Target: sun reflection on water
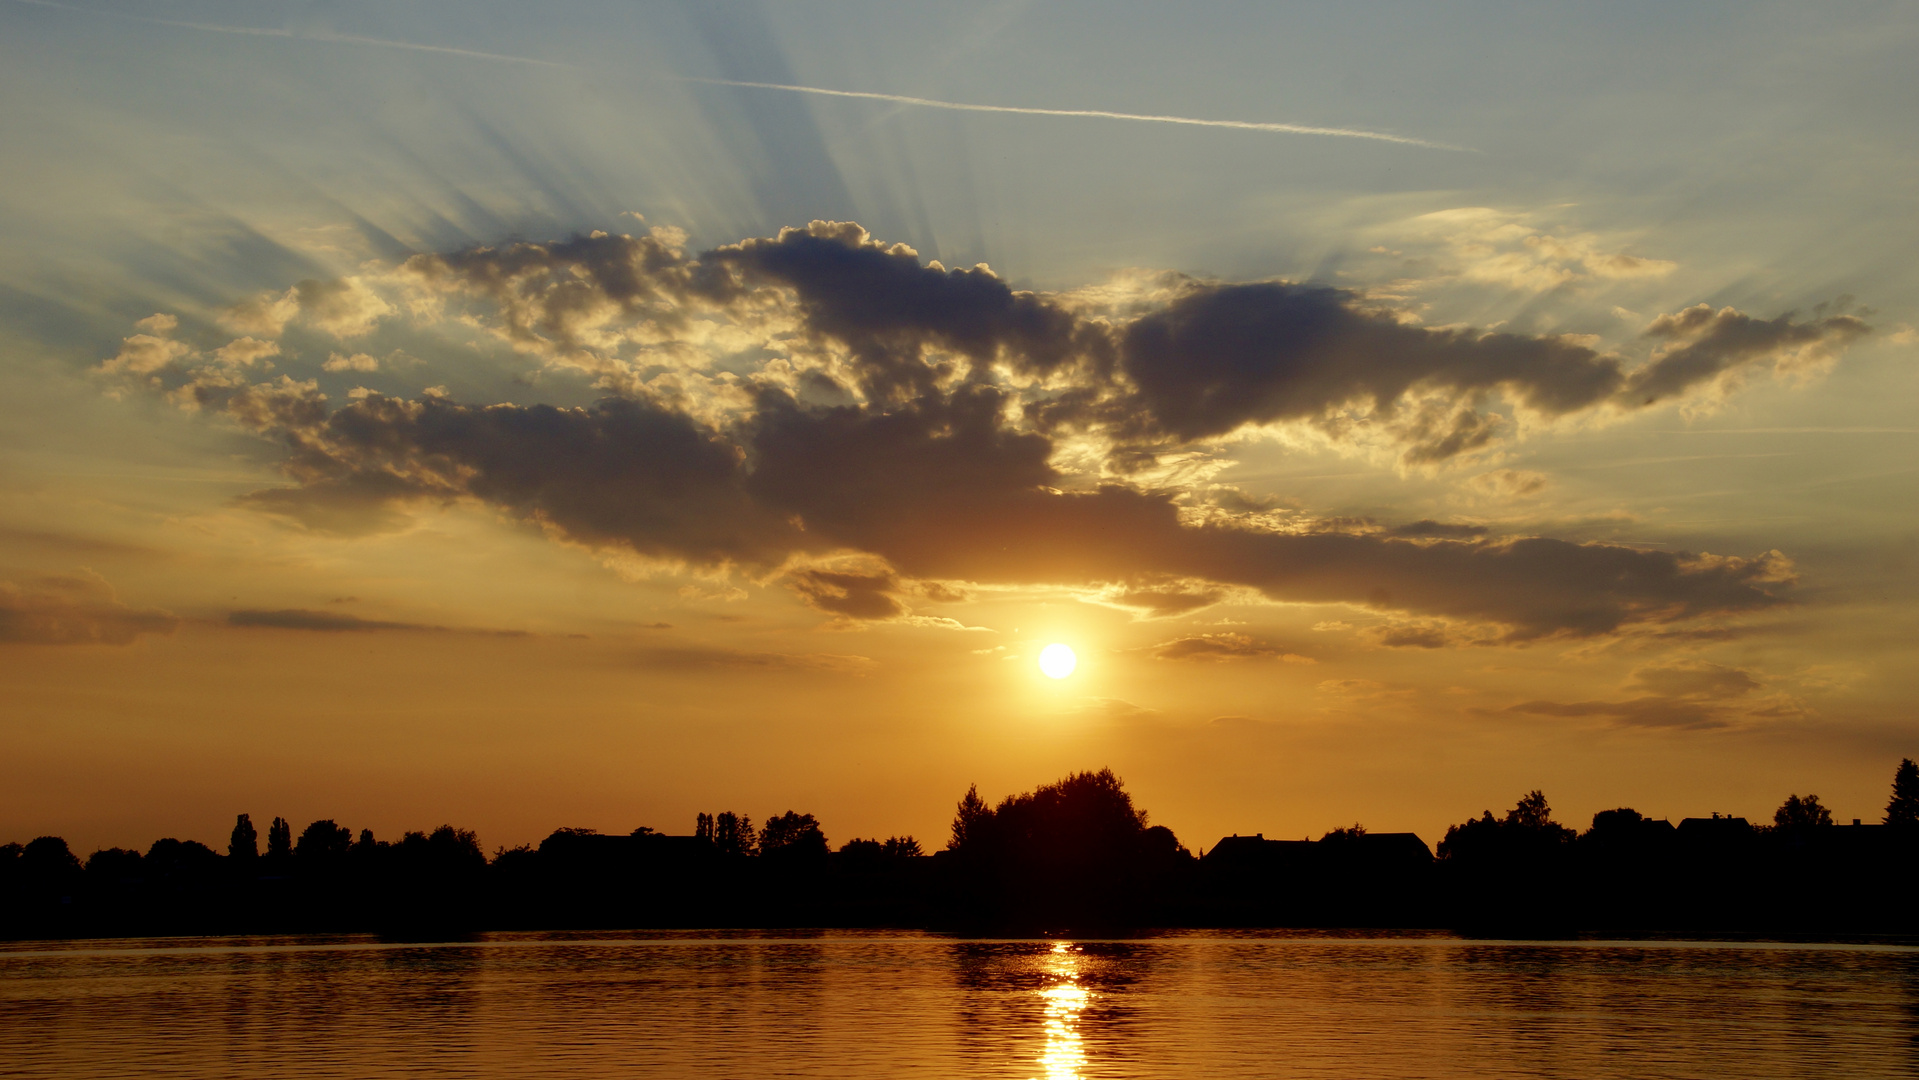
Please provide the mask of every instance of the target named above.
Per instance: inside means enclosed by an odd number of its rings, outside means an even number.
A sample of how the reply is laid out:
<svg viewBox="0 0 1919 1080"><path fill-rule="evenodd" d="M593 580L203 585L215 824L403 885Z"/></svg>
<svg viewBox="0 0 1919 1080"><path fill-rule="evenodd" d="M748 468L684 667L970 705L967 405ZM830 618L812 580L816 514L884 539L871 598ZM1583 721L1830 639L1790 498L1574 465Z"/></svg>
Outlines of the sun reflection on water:
<svg viewBox="0 0 1919 1080"><path fill-rule="evenodd" d="M1079 958L1068 942L1055 942L1048 958L1048 973L1053 982L1039 993L1045 1001L1045 1022L1046 1042L1040 1061L1044 1070L1044 1080L1082 1080L1087 1060L1079 1027L1081 1015L1091 1000L1092 994L1080 984Z"/></svg>

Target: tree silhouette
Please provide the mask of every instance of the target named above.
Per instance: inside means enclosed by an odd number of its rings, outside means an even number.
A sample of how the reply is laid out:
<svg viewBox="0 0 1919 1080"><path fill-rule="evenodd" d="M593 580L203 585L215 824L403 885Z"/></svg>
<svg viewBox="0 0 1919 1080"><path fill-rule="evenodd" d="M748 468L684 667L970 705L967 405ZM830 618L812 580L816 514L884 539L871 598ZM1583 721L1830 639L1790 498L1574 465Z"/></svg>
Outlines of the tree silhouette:
<svg viewBox="0 0 1919 1080"><path fill-rule="evenodd" d="M138 878L142 868L142 856L139 851L114 847L94 851L85 861L85 872L88 878L98 882L112 883L123 879Z"/></svg>
<svg viewBox="0 0 1919 1080"><path fill-rule="evenodd" d="M1540 790L1535 789L1520 799L1512 811L1508 812L1503 822L1506 826L1538 831L1546 831L1563 828L1552 821L1548 801Z"/></svg>
<svg viewBox="0 0 1919 1080"><path fill-rule="evenodd" d="M976 785L971 785L958 804L947 849L957 851L965 849L970 841L983 835L982 831L992 818L993 812L979 795Z"/></svg>
<svg viewBox="0 0 1919 1080"><path fill-rule="evenodd" d="M1133 917L1151 893L1150 883L1180 863L1184 852L1169 830L1147 827L1147 814L1134 806L1121 781L1110 769L1075 774L1025 794L1010 796L989 810L972 787L958 804L950 850L965 890L995 918L1045 926L1102 924Z"/></svg>
<svg viewBox="0 0 1919 1080"><path fill-rule="evenodd" d="M1632 808L1622 807L1595 813L1587 836L1604 837L1633 830L1646 820L1640 812Z"/></svg>
<svg viewBox="0 0 1919 1080"><path fill-rule="evenodd" d="M162 838L151 844L142 861L143 868L147 875L168 878L204 878L214 873L219 865L220 856L209 847L196 841Z"/></svg>
<svg viewBox="0 0 1919 1080"><path fill-rule="evenodd" d="M702 812L696 815L696 821L695 838L712 843L715 839L715 824L713 815Z"/></svg>
<svg viewBox="0 0 1919 1080"><path fill-rule="evenodd" d="M257 832L250 820L250 815L241 812L238 817L231 833L227 850L228 856L237 860L252 860L259 856Z"/></svg>
<svg viewBox="0 0 1919 1080"><path fill-rule="evenodd" d="M750 816L740 815L729 811L718 814L713 820L713 844L722 855L743 856L755 856L758 852L758 839Z"/></svg>
<svg viewBox="0 0 1919 1080"><path fill-rule="evenodd" d="M913 858L920 857L923 853L921 846L913 836L907 835L890 837L882 844L882 853L889 858Z"/></svg>
<svg viewBox="0 0 1919 1080"><path fill-rule="evenodd" d="M284 818L276 816L269 826L267 856L277 860L283 860L291 856L293 850L290 825Z"/></svg>
<svg viewBox="0 0 1919 1080"><path fill-rule="evenodd" d="M53 836L40 836L25 845L20 854L20 870L26 876L48 882L65 880L79 873L82 868L80 861L72 852L64 838Z"/></svg>
<svg viewBox="0 0 1919 1080"><path fill-rule="evenodd" d="M1804 797L1791 794L1774 814L1774 826L1783 829L1796 829L1833 825L1832 817L1829 809L1821 805L1816 794L1810 794Z"/></svg>
<svg viewBox="0 0 1919 1080"><path fill-rule="evenodd" d="M1480 817L1450 827L1438 846L1438 854L1441 860L1524 857L1539 857L1555 850L1574 839L1574 831L1552 820L1549 804L1542 792L1536 789L1524 795L1502 819L1495 819L1489 810Z"/></svg>
<svg viewBox="0 0 1919 1080"><path fill-rule="evenodd" d="M429 833L416 831L405 832L396 847L403 864L413 871L444 875L483 869L487 862L475 832L448 825L443 825Z"/></svg>
<svg viewBox="0 0 1919 1080"><path fill-rule="evenodd" d="M827 841L814 815L797 813L789 810L785 814L769 818L758 834L759 853L763 856L777 856L785 858L825 855L828 849Z"/></svg>
<svg viewBox="0 0 1919 1080"><path fill-rule="evenodd" d="M1893 791L1892 797L1887 806L1884 824L1905 827L1919 827L1919 764L1908 758L1902 760L1895 774L1892 787Z"/></svg>
<svg viewBox="0 0 1919 1080"><path fill-rule="evenodd" d="M352 834L348 828L339 825L331 819L321 819L308 825L301 835L294 849L295 855L303 861L316 864L333 861L345 855L351 846Z"/></svg>

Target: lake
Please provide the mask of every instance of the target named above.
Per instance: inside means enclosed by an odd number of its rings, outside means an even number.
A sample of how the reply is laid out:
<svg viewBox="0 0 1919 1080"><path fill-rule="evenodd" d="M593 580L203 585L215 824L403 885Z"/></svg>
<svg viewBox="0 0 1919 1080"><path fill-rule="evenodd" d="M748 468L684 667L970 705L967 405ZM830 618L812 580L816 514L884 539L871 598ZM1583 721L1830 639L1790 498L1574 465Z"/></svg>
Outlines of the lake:
<svg viewBox="0 0 1919 1080"><path fill-rule="evenodd" d="M0 1077L905 1077L1034 1078L1442 1077L1715 1078L1919 1076L1919 949L1904 946L1664 942L1530 942L1269 932L1180 932L1118 941L972 940L909 932L498 934L451 944L389 943L366 937L224 938L0 944Z"/></svg>

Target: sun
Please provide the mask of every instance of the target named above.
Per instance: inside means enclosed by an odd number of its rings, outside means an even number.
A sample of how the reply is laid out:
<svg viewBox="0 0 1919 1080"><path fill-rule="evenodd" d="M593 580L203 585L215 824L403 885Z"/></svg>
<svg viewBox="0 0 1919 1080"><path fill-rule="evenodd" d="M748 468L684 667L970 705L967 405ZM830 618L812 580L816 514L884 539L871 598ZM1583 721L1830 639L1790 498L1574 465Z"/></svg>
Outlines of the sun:
<svg viewBox="0 0 1919 1080"><path fill-rule="evenodd" d="M1064 679L1073 673L1077 664L1077 656L1071 648L1061 643L1055 643L1045 646L1038 658L1039 667L1044 674L1053 679Z"/></svg>

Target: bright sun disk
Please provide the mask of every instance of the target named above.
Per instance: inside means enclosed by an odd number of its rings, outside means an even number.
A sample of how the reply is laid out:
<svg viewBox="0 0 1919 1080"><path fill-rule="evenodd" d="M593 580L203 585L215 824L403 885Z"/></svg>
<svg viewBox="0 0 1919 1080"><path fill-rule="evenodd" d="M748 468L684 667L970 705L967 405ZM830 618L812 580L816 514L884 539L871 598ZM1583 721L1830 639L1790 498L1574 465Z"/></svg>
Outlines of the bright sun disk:
<svg viewBox="0 0 1919 1080"><path fill-rule="evenodd" d="M1077 661L1076 655L1070 647L1061 643L1054 643L1046 646L1039 655L1038 664L1043 673L1052 679L1062 679L1070 675L1075 670Z"/></svg>

